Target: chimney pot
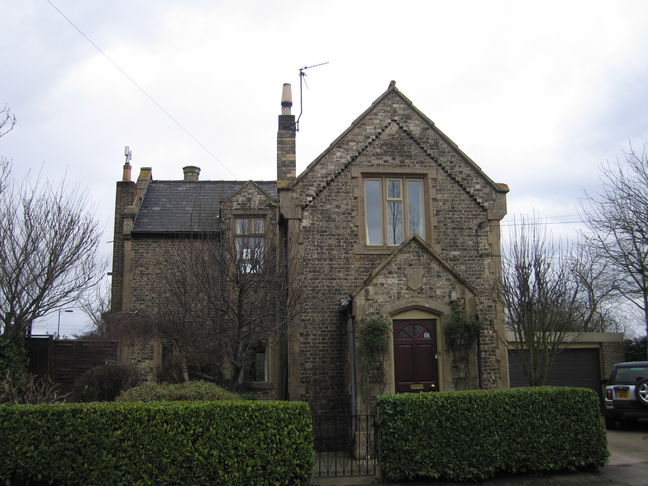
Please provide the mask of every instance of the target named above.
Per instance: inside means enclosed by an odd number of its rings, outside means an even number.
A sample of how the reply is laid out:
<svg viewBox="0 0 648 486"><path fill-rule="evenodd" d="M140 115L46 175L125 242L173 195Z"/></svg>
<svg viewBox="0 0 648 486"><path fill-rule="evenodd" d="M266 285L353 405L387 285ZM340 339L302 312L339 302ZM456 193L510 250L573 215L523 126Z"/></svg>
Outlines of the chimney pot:
<svg viewBox="0 0 648 486"><path fill-rule="evenodd" d="M131 166L129 162L126 162L123 167L123 174L122 181L126 181L130 182L131 180Z"/></svg>
<svg viewBox="0 0 648 486"><path fill-rule="evenodd" d="M184 166L183 169L184 177L184 181L199 181L200 168L196 166Z"/></svg>
<svg viewBox="0 0 648 486"><path fill-rule="evenodd" d="M282 115L291 115L292 100L291 83L284 83L283 86L281 102L282 110Z"/></svg>

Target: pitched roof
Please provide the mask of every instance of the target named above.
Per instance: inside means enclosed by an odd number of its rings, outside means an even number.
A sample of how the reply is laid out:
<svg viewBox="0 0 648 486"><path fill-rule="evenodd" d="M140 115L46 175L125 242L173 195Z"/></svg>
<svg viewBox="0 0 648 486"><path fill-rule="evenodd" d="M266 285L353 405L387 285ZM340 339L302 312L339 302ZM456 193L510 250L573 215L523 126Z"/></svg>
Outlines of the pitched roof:
<svg viewBox="0 0 648 486"><path fill-rule="evenodd" d="M391 81L387 90L376 99L361 115L357 117L345 131L341 134L296 178L295 187L306 182L310 175L318 169L320 162L336 150L344 139L359 125L370 118L371 113L393 93L421 119L426 126L441 139L472 169L471 174L477 177L468 183L462 180L467 174L456 173L456 169L447 166L444 161L433 155L424 137L415 134L404 124L399 121L399 117L394 113L391 118L384 119L382 125L374 125L373 130L367 137L366 145L357 148L357 152L353 153L344 160L344 164L340 164L336 167L326 165L324 170L329 172L313 176L318 182L312 183L313 187L305 188L307 200L303 205L307 205L334 179L358 156L376 140L381 133L394 123L410 137L424 151L430 155L443 171L458 182L479 204L484 205L483 195L474 194L474 187L478 188L478 192L483 192L486 187L482 187L478 182L475 186L476 179L484 181L486 186L497 193L507 193L510 189L504 184L496 183L486 175L480 167L471 159L444 133L401 92L397 89L395 81Z"/></svg>
<svg viewBox="0 0 648 486"><path fill-rule="evenodd" d="M249 181L151 181L147 189L135 220L133 233L179 233L201 231L213 232L218 230L218 219L220 203L237 191ZM255 181L255 183L273 199L277 199L276 181Z"/></svg>

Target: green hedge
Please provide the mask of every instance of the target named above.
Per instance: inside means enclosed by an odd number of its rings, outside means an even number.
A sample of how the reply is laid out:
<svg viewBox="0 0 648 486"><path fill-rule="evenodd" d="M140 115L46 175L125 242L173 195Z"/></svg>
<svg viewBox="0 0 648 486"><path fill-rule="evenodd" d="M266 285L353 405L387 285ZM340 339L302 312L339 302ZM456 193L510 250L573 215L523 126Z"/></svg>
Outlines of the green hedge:
<svg viewBox="0 0 648 486"><path fill-rule="evenodd" d="M43 480L62 485L216 485L299 484L307 482L311 475L313 456L311 415L307 404L296 402L212 401L208 402L116 402L37 405L0 405L0 480Z"/></svg>
<svg viewBox="0 0 648 486"><path fill-rule="evenodd" d="M603 466L608 456L606 437L601 417L598 398L592 390L579 388L538 387L502 390L386 395L380 396L377 400L382 466L385 477L393 481L420 478L441 478L453 480L476 480L491 477L498 473L547 472Z"/></svg>
<svg viewBox="0 0 648 486"><path fill-rule="evenodd" d="M146 383L129 389L123 392L117 397L117 401L142 401L146 402L153 401L202 400L231 400L240 399L239 396L213 383L199 380L173 384L168 384Z"/></svg>

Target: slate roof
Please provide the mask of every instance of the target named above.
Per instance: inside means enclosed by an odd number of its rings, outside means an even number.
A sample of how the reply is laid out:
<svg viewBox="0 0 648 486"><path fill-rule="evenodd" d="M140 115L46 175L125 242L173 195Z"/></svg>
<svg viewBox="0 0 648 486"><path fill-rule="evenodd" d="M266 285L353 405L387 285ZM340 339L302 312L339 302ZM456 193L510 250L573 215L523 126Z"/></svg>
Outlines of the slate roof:
<svg viewBox="0 0 648 486"><path fill-rule="evenodd" d="M134 223L133 233L179 233L201 231L218 231L218 218L220 202L230 196L249 181L151 181L147 189ZM277 199L276 181L253 181L273 199Z"/></svg>

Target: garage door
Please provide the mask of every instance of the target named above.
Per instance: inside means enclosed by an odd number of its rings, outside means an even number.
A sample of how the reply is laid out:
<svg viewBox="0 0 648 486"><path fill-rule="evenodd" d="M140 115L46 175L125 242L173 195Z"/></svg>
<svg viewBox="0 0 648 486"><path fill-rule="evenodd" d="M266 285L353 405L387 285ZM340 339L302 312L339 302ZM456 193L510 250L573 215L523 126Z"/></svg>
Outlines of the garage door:
<svg viewBox="0 0 648 486"><path fill-rule="evenodd" d="M556 356L550 370L546 385L559 386L574 386L590 388L600 394L601 384L599 357L598 349L591 348L573 349L564 350ZM510 350L509 355L509 364L510 386L515 387L528 386L528 382L522 371L521 365L517 355L520 351Z"/></svg>

